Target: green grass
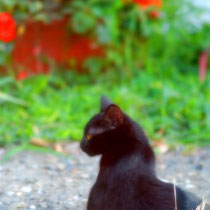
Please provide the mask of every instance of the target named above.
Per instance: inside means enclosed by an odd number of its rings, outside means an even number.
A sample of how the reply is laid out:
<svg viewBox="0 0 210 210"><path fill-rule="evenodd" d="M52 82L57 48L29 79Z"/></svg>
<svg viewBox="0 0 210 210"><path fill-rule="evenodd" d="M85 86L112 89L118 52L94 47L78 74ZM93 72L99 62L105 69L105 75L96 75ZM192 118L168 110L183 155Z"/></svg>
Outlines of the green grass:
<svg viewBox="0 0 210 210"><path fill-rule="evenodd" d="M11 78L0 78L0 146L7 146L11 144L27 144L32 137L39 137L53 142L58 141L80 140L82 136L84 126L91 116L99 111L99 98L103 94L109 97L113 102L117 104L143 127L146 133L151 140L158 140L165 139L169 144L176 145L179 143L188 144L192 144L200 146L210 144L210 107L209 76L203 84L199 82L196 75L182 75L176 74L170 77L141 71L135 75L131 80L129 78L116 81L109 76L105 77L101 76L100 79L93 78L94 76L77 75L74 73L65 73L65 78L60 75L38 76L27 79L21 82L17 82ZM161 129L165 131L161 134L157 133Z"/></svg>

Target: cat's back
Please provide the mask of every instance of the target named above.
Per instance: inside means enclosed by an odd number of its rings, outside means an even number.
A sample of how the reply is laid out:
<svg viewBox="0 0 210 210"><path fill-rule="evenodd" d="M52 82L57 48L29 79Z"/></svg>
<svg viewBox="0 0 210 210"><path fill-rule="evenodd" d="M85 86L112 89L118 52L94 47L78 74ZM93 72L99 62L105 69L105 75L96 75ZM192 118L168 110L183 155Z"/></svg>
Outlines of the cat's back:
<svg viewBox="0 0 210 210"><path fill-rule="evenodd" d="M120 162L116 165L106 167L102 167L99 172L97 179L91 190L88 201L88 210L128 210L150 210L147 205L139 202L138 190L135 189L138 184L138 169L135 168L135 158L136 157L132 158L134 164L127 164L125 160ZM126 160L129 162L131 160Z"/></svg>
<svg viewBox="0 0 210 210"><path fill-rule="evenodd" d="M99 173L99 175L96 182L92 188L89 197L88 206L88 210L140 210L176 210L175 206L177 205L177 210L195 210L197 206L201 203L201 200L192 194L184 191L179 188L176 188L176 198L175 200L174 188L173 184L165 183L155 179L133 174L131 170L130 173L124 174L124 176L112 177L113 179L106 177L107 174Z"/></svg>
<svg viewBox="0 0 210 210"><path fill-rule="evenodd" d="M143 203L139 204L139 198L134 189L128 183L120 183L119 181L114 185L106 185L108 184L102 181L99 181L95 183L95 184L92 188L89 197L87 210L119 210L150 210L151 208L144 204Z"/></svg>
<svg viewBox="0 0 210 210"><path fill-rule="evenodd" d="M177 209L180 210L195 210L202 202L202 200L195 195L189 192L185 191L184 192L181 188L177 187L176 189L177 199ZM206 206L205 210L210 210L210 207L208 206Z"/></svg>
<svg viewBox="0 0 210 210"><path fill-rule="evenodd" d="M174 205L173 188L166 185L161 185L157 180L152 178L150 174L143 175L135 168L127 165L127 169L125 165L125 170L122 170L118 171L116 166L112 168L104 169L100 170L99 174L97 178L96 182L92 188L89 197L88 206L88 210L138 210L174 210Z"/></svg>

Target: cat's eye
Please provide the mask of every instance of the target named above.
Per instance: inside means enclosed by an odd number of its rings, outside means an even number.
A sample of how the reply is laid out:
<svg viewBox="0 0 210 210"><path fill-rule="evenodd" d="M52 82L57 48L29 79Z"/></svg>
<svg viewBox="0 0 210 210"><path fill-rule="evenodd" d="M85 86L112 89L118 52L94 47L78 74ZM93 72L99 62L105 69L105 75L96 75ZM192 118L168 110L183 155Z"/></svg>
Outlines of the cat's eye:
<svg viewBox="0 0 210 210"><path fill-rule="evenodd" d="M86 137L87 140L90 140L92 136L91 134L87 134Z"/></svg>

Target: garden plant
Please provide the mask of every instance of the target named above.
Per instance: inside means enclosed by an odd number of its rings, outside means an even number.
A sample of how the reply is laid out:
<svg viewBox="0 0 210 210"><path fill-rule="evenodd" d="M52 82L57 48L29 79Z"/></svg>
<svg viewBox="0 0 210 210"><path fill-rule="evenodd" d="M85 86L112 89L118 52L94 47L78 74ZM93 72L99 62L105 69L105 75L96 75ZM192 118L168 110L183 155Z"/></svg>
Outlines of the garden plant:
<svg viewBox="0 0 210 210"><path fill-rule="evenodd" d="M206 62L210 43L210 26L208 22L197 22L203 11L197 8L189 1L181 1L171 0L167 1L155 0L71 0L24 0L20 1L10 0L1 0L0 5L0 70L1 74L0 81L0 146L18 145L28 147L33 138L49 142L54 142L74 140L80 140L83 127L97 106L99 98L103 93L119 104L138 122L144 127L152 141L172 145L183 143L187 145L197 145L201 146L210 144L210 109L209 74L206 66ZM91 41L91 45L97 46L100 50L95 56L86 54L81 43L77 43L71 53L75 55L74 59L70 59L65 63L59 63L43 54L37 57L39 63L47 66L48 70L38 72L24 66L15 67L12 58L14 48L18 39L26 33L26 25L30 22L49 24L56 20L62 20L67 19L66 31L67 35L75 34ZM83 57L80 67L75 64ZM35 49L35 53L39 54L39 50Z"/></svg>

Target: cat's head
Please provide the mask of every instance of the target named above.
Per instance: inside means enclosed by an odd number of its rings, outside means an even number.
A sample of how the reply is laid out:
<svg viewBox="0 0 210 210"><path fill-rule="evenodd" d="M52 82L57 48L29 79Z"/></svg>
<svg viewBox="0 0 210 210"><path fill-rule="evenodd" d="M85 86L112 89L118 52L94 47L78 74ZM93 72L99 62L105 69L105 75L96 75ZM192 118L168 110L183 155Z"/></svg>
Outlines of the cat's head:
<svg viewBox="0 0 210 210"><path fill-rule="evenodd" d="M117 143L117 139L115 137L119 134L120 130L122 127L124 119L124 115L120 108L116 105L112 103L104 96L102 96L101 99L101 105L100 112L91 118L90 120L85 127L84 132L84 134L80 144L81 149L86 153L91 156L102 154L109 151L114 145L115 147Z"/></svg>

